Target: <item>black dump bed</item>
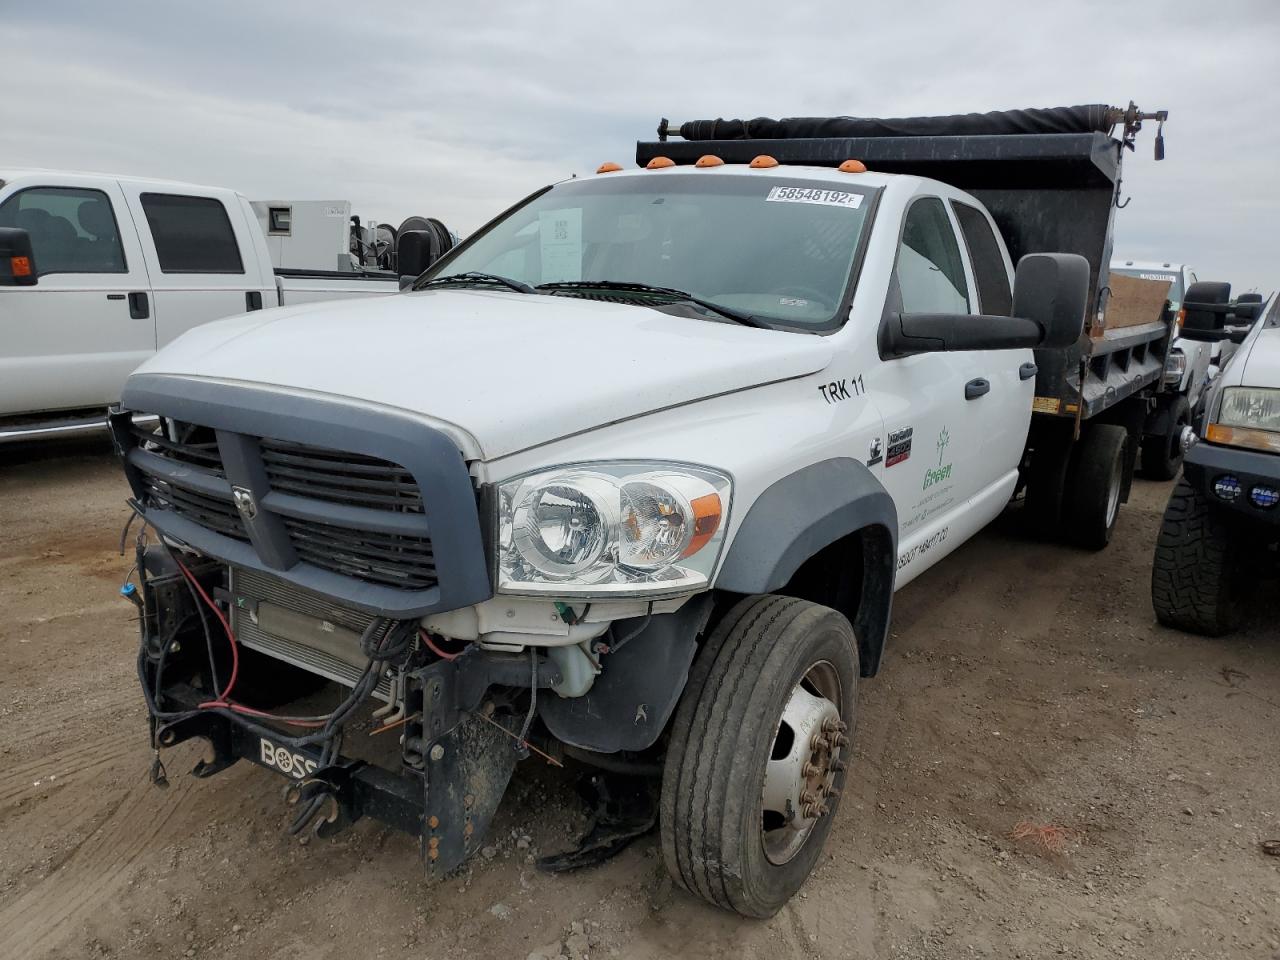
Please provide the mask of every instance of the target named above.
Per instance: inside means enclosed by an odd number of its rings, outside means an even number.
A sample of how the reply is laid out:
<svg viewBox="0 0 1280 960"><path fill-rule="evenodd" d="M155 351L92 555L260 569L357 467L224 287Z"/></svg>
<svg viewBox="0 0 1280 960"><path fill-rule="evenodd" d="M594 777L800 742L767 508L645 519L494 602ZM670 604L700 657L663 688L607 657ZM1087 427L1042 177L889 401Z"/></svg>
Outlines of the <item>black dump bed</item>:
<svg viewBox="0 0 1280 960"><path fill-rule="evenodd" d="M660 140L637 143L637 162L643 166L656 156L667 156L678 164L694 163L703 154L714 154L727 162L746 162L763 153L785 164L836 166L848 159L858 159L873 171L916 175L939 180L971 193L991 211L1015 263L1026 253L1067 252L1084 256L1091 266L1091 318L1104 308L1112 241L1113 212L1118 194L1123 149L1131 147L1144 119L1165 120L1166 113L1143 113L1131 104L1128 108L1094 105L890 119L847 117L692 121L673 126L664 119L658 129ZM1084 393L1084 416L1090 416L1160 378L1168 337L1168 325L1151 325L1151 329L1125 329L1119 364L1106 359L1113 345L1104 337L1095 337L1073 350L1037 350L1037 397L1061 400L1056 413L1074 416L1077 397ZM1087 365L1085 390L1079 391L1080 372ZM1157 135L1157 158L1163 153L1162 139ZM1051 412L1046 401L1036 409Z"/></svg>

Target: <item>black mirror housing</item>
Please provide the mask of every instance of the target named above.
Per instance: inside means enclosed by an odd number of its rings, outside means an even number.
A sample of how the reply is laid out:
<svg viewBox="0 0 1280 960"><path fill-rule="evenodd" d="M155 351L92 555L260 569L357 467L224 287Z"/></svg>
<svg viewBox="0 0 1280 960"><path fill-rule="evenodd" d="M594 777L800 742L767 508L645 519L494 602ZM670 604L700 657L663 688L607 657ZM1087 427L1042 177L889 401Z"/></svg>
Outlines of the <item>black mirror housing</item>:
<svg viewBox="0 0 1280 960"><path fill-rule="evenodd" d="M879 341L880 355L885 359L929 352L1012 349L1041 347L1064 348L1075 344L1082 332L1088 299L1090 269L1086 258L1072 254L1028 254L1020 260L1015 276L1012 316L986 315L916 314L893 312L892 307L902 303L895 273L889 299L891 305L882 321Z"/></svg>
<svg viewBox="0 0 1280 960"><path fill-rule="evenodd" d="M438 234L433 230L403 230L397 238L397 268L400 275L416 277L422 273L444 253Z"/></svg>
<svg viewBox="0 0 1280 960"><path fill-rule="evenodd" d="M1013 295L1013 313L1015 317L1034 321L1043 333L1038 347L1064 349L1076 343L1083 332L1086 313L1089 307L1090 275L1089 263L1083 256L1063 253L1032 253L1022 257L1016 268Z"/></svg>
<svg viewBox="0 0 1280 960"><path fill-rule="evenodd" d="M0 228L0 286L37 285L38 277L30 236L27 230L19 228Z"/></svg>
<svg viewBox="0 0 1280 960"><path fill-rule="evenodd" d="M1225 282L1199 281L1190 285L1183 297L1181 335L1189 339L1200 339L1190 334L1198 332L1212 333L1222 331L1226 323L1226 318L1230 308L1230 284Z"/></svg>

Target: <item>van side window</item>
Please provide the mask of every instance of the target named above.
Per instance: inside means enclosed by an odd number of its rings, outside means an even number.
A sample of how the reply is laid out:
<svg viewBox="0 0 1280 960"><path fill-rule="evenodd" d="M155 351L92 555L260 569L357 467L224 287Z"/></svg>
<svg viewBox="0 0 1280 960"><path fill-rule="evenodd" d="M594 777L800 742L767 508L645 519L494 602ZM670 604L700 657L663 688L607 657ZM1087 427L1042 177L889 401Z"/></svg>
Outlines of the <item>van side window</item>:
<svg viewBox="0 0 1280 960"><path fill-rule="evenodd" d="M952 201L952 205L958 221L971 259L980 305L980 312L987 315L1009 316L1012 312L1012 296L1007 271L1000 247L990 223L980 210L967 204Z"/></svg>
<svg viewBox="0 0 1280 960"><path fill-rule="evenodd" d="M969 302L961 255L956 236L941 200L933 196L914 201L906 214L897 259L897 268L904 313L935 313L964 314L969 312Z"/></svg>
<svg viewBox="0 0 1280 960"><path fill-rule="evenodd" d="M112 204L106 194L99 190L59 187L33 187L14 193L0 207L0 227L25 228L31 239L36 271L39 276L59 273L128 273Z"/></svg>
<svg viewBox="0 0 1280 960"><path fill-rule="evenodd" d="M232 226L224 206L219 200L212 198L153 193L143 193L140 199L151 231L162 273L223 274L244 274L244 268Z"/></svg>

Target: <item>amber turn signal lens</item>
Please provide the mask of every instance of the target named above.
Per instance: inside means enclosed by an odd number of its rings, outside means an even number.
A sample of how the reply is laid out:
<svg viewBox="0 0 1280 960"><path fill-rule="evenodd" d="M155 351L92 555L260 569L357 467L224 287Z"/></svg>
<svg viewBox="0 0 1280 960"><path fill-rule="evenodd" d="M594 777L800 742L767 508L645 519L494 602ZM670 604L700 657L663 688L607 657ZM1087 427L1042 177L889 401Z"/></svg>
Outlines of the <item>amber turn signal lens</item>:
<svg viewBox="0 0 1280 960"><path fill-rule="evenodd" d="M867 168L863 162L853 159L849 159L841 163L838 168L839 172L848 173L861 173L866 172Z"/></svg>
<svg viewBox="0 0 1280 960"><path fill-rule="evenodd" d="M25 256L12 256L10 259L12 276L17 277L28 277L32 275L31 260Z"/></svg>
<svg viewBox="0 0 1280 960"><path fill-rule="evenodd" d="M622 168L619 164L612 162L605 162L598 167L596 173L601 174L620 171Z"/></svg>
<svg viewBox="0 0 1280 960"><path fill-rule="evenodd" d="M646 165L646 169L660 169L674 166L675 162L670 158L663 156L656 156L649 161Z"/></svg>
<svg viewBox="0 0 1280 960"><path fill-rule="evenodd" d="M722 159L714 155L703 155L695 162L695 167L702 168L719 166L725 164Z"/></svg>
<svg viewBox="0 0 1280 960"><path fill-rule="evenodd" d="M1218 424L1209 424L1205 437L1209 442L1275 453L1280 453L1280 433L1257 429L1225 426Z"/></svg>
<svg viewBox="0 0 1280 960"><path fill-rule="evenodd" d="M758 155L750 162L749 167L754 169L771 168L779 166L779 162L771 156L767 155Z"/></svg>
<svg viewBox="0 0 1280 960"><path fill-rule="evenodd" d="M688 546L680 556L689 557L703 548L717 531L722 517L722 506L720 498L715 492L693 499L690 503L694 513L693 536Z"/></svg>

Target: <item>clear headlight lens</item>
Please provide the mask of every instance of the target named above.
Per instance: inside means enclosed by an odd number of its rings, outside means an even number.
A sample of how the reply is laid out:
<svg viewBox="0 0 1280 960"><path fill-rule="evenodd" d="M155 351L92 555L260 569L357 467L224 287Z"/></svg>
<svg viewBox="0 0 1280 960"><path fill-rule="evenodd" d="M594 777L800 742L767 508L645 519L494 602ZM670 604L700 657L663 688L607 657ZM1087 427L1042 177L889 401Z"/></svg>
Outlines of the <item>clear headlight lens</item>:
<svg viewBox="0 0 1280 960"><path fill-rule="evenodd" d="M1225 388L1217 423L1224 425L1276 431L1280 431L1280 389L1241 387Z"/></svg>
<svg viewBox="0 0 1280 960"><path fill-rule="evenodd" d="M1184 353L1178 348L1173 348L1169 353L1166 359L1164 378L1165 384L1179 384L1185 372L1187 365L1187 359Z"/></svg>
<svg viewBox="0 0 1280 960"><path fill-rule="evenodd" d="M701 467L662 464L602 463L546 471L501 483L498 496L499 528L498 560L500 593L593 597L679 594L706 587L723 543L731 485L727 476Z"/></svg>
<svg viewBox="0 0 1280 960"><path fill-rule="evenodd" d="M1280 389L1241 387L1225 388L1217 420L1208 425L1205 438L1211 442L1280 454Z"/></svg>

